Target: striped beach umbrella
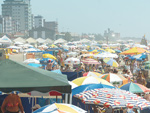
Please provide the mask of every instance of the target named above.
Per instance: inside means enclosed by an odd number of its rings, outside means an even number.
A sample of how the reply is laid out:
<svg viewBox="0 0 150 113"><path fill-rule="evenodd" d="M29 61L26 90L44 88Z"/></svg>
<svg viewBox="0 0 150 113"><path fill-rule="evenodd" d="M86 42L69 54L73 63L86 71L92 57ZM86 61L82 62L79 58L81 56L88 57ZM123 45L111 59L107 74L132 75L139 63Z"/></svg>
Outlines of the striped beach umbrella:
<svg viewBox="0 0 150 113"><path fill-rule="evenodd" d="M79 94L79 93L93 89L104 88L116 88L113 86L106 85L99 83L101 84L92 84L82 85L77 87L73 89L72 90L72 95Z"/></svg>
<svg viewBox="0 0 150 113"><path fill-rule="evenodd" d="M70 57L72 58L69 58L65 60L65 64L80 64L80 60L76 58Z"/></svg>
<svg viewBox="0 0 150 113"><path fill-rule="evenodd" d="M131 83L124 84L124 85L120 87L120 89L128 91L133 93L137 93L150 92L150 89L149 89L146 87L140 84L136 83L129 82Z"/></svg>
<svg viewBox="0 0 150 113"><path fill-rule="evenodd" d="M109 74L105 74L101 76L101 78L113 84L117 84L120 85L128 83L128 79L127 79L121 75L116 74L112 73L107 73Z"/></svg>
<svg viewBox="0 0 150 113"><path fill-rule="evenodd" d="M120 65L116 62L117 61L111 58L105 58L103 61L109 65L113 67L118 67Z"/></svg>
<svg viewBox="0 0 150 113"><path fill-rule="evenodd" d="M81 61L85 64L100 64L98 61L93 59L88 58L84 60Z"/></svg>
<svg viewBox="0 0 150 113"><path fill-rule="evenodd" d="M88 112L76 106L70 104L66 104L60 103L62 104L58 103L53 103L55 104L45 106L40 108L33 112L34 113L86 113Z"/></svg>
<svg viewBox="0 0 150 113"><path fill-rule="evenodd" d="M91 71L88 72L83 74L83 76L92 76L97 77L101 77L102 74L95 72L89 72Z"/></svg>
<svg viewBox="0 0 150 113"><path fill-rule="evenodd" d="M108 107L111 106L113 108L131 108L129 109L135 108L139 108L144 109L142 108L150 107L150 102L147 101L141 97L137 95L124 90L118 89L101 88L99 89L90 90L74 95L74 97L79 98L83 103L88 104L92 104L102 106Z"/></svg>
<svg viewBox="0 0 150 113"><path fill-rule="evenodd" d="M99 83L111 86L114 86L112 84L107 81L100 78L95 77L91 76L87 76L89 77L81 77L77 78L72 81L73 83L79 86L81 85L90 84L99 84Z"/></svg>

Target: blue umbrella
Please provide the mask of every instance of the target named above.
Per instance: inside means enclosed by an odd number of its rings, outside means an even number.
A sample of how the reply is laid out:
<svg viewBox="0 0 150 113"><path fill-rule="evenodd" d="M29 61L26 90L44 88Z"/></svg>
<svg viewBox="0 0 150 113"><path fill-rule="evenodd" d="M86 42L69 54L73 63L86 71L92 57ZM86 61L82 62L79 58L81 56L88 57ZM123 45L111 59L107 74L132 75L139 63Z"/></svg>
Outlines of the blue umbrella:
<svg viewBox="0 0 150 113"><path fill-rule="evenodd" d="M30 63L27 65L34 67L39 68L37 67L42 67L42 65L40 64Z"/></svg>
<svg viewBox="0 0 150 113"><path fill-rule="evenodd" d="M146 53L141 53L143 54L140 54L132 56L133 58L137 59L142 58L140 59L144 59L148 56L147 55Z"/></svg>
<svg viewBox="0 0 150 113"><path fill-rule="evenodd" d="M119 53L123 52L117 49L115 49L115 52Z"/></svg>
<svg viewBox="0 0 150 113"><path fill-rule="evenodd" d="M82 85L77 87L73 89L72 90L72 96L76 94L78 94L82 92L94 89L101 88L115 88L115 87L107 85L101 84L88 84L86 85Z"/></svg>

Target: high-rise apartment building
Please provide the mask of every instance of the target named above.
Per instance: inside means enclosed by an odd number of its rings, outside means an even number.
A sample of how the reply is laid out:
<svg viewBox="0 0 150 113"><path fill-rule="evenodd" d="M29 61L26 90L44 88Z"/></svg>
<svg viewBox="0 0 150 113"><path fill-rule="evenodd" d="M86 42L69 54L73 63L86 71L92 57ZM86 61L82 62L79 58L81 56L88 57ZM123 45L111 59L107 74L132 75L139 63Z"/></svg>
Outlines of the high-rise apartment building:
<svg viewBox="0 0 150 113"><path fill-rule="evenodd" d="M5 0L4 3L3 5L2 3L2 16L5 17L11 17L14 24L17 24L14 26L18 26L14 29L18 31L15 32L23 32L23 33L31 29L32 29L32 18L31 13L30 0Z"/></svg>
<svg viewBox="0 0 150 113"><path fill-rule="evenodd" d="M39 15L38 16L34 16L34 26L35 28L42 27L43 27L43 17Z"/></svg>
<svg viewBox="0 0 150 113"><path fill-rule="evenodd" d="M44 22L44 27L54 31L56 33L58 33L58 23L55 21L47 21L49 22L45 21L45 18L44 20L43 24Z"/></svg>

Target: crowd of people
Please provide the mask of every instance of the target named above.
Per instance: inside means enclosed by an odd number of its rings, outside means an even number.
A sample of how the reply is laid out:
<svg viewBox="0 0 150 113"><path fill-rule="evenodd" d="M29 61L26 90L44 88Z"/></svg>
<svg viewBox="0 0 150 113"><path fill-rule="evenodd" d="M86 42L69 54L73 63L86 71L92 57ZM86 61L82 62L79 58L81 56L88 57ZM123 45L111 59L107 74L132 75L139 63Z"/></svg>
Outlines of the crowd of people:
<svg viewBox="0 0 150 113"><path fill-rule="evenodd" d="M148 75L148 71L144 69L142 64L147 61L148 61L148 58L143 59L142 61L138 61L135 59L130 59L130 56L127 56L118 54L119 57L118 58L114 58L117 62L120 65L117 67L113 67L104 62L104 60L99 58L96 58L96 59L91 56L87 56L86 57L85 52L82 52L83 48L79 48L73 49L70 48L67 52L62 50L58 50L60 51L55 55L56 59L57 60L49 60L49 61L46 66L42 67L42 68L47 70L49 71L58 70L58 69L62 72L82 72L82 75L90 71L92 72L96 72L102 74L112 73L116 74L120 74L124 76L128 81L129 82L138 83L145 86L147 85ZM2 108L1 106L2 113L8 112L9 113L19 113L19 110L23 113L24 110L23 109L21 102L18 96L15 98L18 98L18 99L13 98L11 104L11 100L7 98L12 95L9 95L5 100L3 103ZM78 52L76 52L75 57L79 59L81 63L77 64L65 64L65 60L66 60L70 57L72 57L72 55L68 55L69 52L75 52L75 50L78 50ZM92 108L94 112L95 113L103 113L101 112L110 113L116 113L118 112L113 110L115 109L105 108L106 107L93 106ZM98 64L87 64L83 62L83 61L88 58L92 58L98 61L100 63ZM150 101L150 95L144 95L144 98ZM121 112L124 113L130 113L127 109L122 109ZM133 109L131 113L133 112L134 113L139 113L137 109Z"/></svg>

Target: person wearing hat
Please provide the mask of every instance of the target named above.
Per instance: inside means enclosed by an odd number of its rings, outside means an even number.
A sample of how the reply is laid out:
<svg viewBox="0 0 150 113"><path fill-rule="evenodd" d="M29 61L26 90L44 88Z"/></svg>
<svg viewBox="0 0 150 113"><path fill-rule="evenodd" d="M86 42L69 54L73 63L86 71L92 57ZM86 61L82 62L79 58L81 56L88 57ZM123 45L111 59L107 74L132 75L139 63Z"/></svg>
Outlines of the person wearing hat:
<svg viewBox="0 0 150 113"><path fill-rule="evenodd" d="M32 107L33 111L34 111L42 107L38 104L36 104Z"/></svg>

